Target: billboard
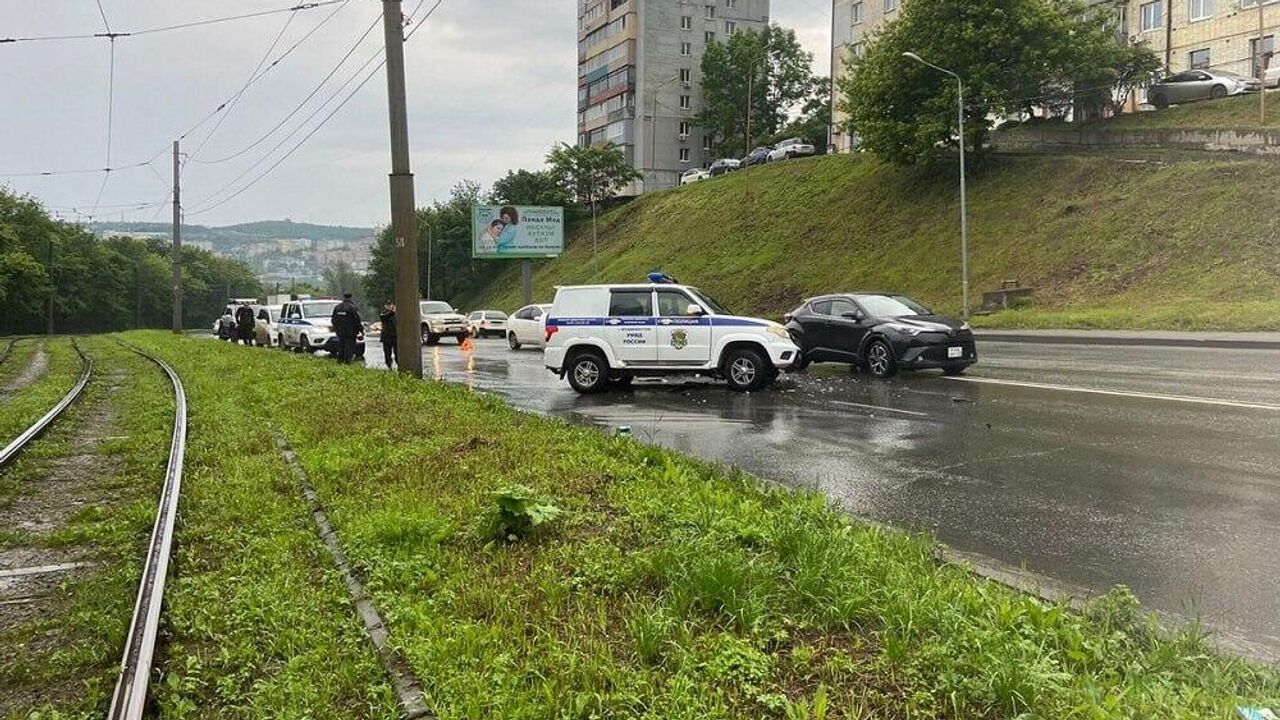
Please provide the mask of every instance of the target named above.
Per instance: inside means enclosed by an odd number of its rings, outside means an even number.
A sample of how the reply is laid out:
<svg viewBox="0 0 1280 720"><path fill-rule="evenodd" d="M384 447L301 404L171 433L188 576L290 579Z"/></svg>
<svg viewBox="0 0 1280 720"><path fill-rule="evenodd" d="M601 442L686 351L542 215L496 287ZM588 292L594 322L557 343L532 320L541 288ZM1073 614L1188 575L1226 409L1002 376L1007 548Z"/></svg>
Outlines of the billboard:
<svg viewBox="0 0 1280 720"><path fill-rule="evenodd" d="M504 206L474 206L473 211L473 258L480 259L522 258L557 258L564 250L564 212L562 207Z"/></svg>

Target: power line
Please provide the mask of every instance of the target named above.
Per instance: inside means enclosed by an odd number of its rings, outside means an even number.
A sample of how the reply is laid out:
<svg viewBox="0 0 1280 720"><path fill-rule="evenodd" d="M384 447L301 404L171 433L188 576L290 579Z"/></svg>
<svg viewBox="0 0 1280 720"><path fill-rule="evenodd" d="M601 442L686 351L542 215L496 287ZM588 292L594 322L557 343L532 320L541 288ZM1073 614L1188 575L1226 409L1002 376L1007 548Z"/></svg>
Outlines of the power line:
<svg viewBox="0 0 1280 720"><path fill-rule="evenodd" d="M289 7L181 23L132 31L96 33L42 36L8 37L0 38L0 44L94 39L105 38L133 37L223 23L287 12L294 13L345 2L347 0L318 0Z"/></svg>
<svg viewBox="0 0 1280 720"><path fill-rule="evenodd" d="M97 7L103 20L104 27L108 35L112 35L112 32L104 9L101 0L96 0Z"/></svg>

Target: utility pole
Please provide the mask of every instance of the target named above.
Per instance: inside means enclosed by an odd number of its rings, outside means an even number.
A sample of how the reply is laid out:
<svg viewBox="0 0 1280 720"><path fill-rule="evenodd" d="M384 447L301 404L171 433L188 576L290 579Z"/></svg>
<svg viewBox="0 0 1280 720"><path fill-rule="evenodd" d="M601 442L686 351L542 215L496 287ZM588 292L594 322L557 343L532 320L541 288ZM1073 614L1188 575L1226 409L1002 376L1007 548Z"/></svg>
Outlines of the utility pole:
<svg viewBox="0 0 1280 720"><path fill-rule="evenodd" d="M400 0L383 0L383 12L388 92L392 172L390 176L390 190L395 269L395 296L397 315L397 360L399 372L422 378L421 325L417 236L413 177L410 167L405 80L403 17Z"/></svg>
<svg viewBox="0 0 1280 720"><path fill-rule="evenodd" d="M54 332L54 307L56 291L56 278L54 266L54 249L53 234L47 236L47 264L50 283L47 301L46 335L52 336Z"/></svg>
<svg viewBox="0 0 1280 720"><path fill-rule="evenodd" d="M1264 21L1263 0L1257 0L1258 8L1258 39L1256 43L1258 75L1261 85L1259 92L1260 106L1260 122L1264 127L1266 123L1266 78L1267 56L1264 50Z"/></svg>
<svg viewBox="0 0 1280 720"><path fill-rule="evenodd" d="M172 256L172 332L177 334L183 331L182 313L181 250L181 214L180 177L180 141L176 140L172 144L173 182Z"/></svg>

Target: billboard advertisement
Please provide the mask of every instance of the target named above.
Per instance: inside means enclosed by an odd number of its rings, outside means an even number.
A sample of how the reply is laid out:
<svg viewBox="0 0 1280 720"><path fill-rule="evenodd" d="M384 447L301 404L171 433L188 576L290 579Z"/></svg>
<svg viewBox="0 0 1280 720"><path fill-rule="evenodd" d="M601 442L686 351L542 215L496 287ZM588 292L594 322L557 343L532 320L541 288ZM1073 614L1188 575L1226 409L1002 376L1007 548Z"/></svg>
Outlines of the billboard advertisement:
<svg viewBox="0 0 1280 720"><path fill-rule="evenodd" d="M480 259L522 258L557 258L564 250L564 212L562 207L506 206L474 206L473 211L473 258Z"/></svg>

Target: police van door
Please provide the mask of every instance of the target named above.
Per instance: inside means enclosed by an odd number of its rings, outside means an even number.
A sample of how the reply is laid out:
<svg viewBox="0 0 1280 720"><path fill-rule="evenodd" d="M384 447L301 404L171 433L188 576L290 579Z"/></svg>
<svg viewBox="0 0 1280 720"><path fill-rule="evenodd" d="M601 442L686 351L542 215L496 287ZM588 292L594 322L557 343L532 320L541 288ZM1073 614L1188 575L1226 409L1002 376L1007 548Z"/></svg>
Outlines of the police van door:
<svg viewBox="0 0 1280 720"><path fill-rule="evenodd" d="M653 291L646 290L614 290L610 292L609 316L605 321L605 339L619 360L628 365L652 365L657 361L658 355L654 337Z"/></svg>
<svg viewBox="0 0 1280 720"><path fill-rule="evenodd" d="M663 366L701 366L710 362L712 329L710 318L703 315L689 313L690 305L701 305L684 292L674 290L658 290L657 295L658 315L656 332L658 349L658 359Z"/></svg>

